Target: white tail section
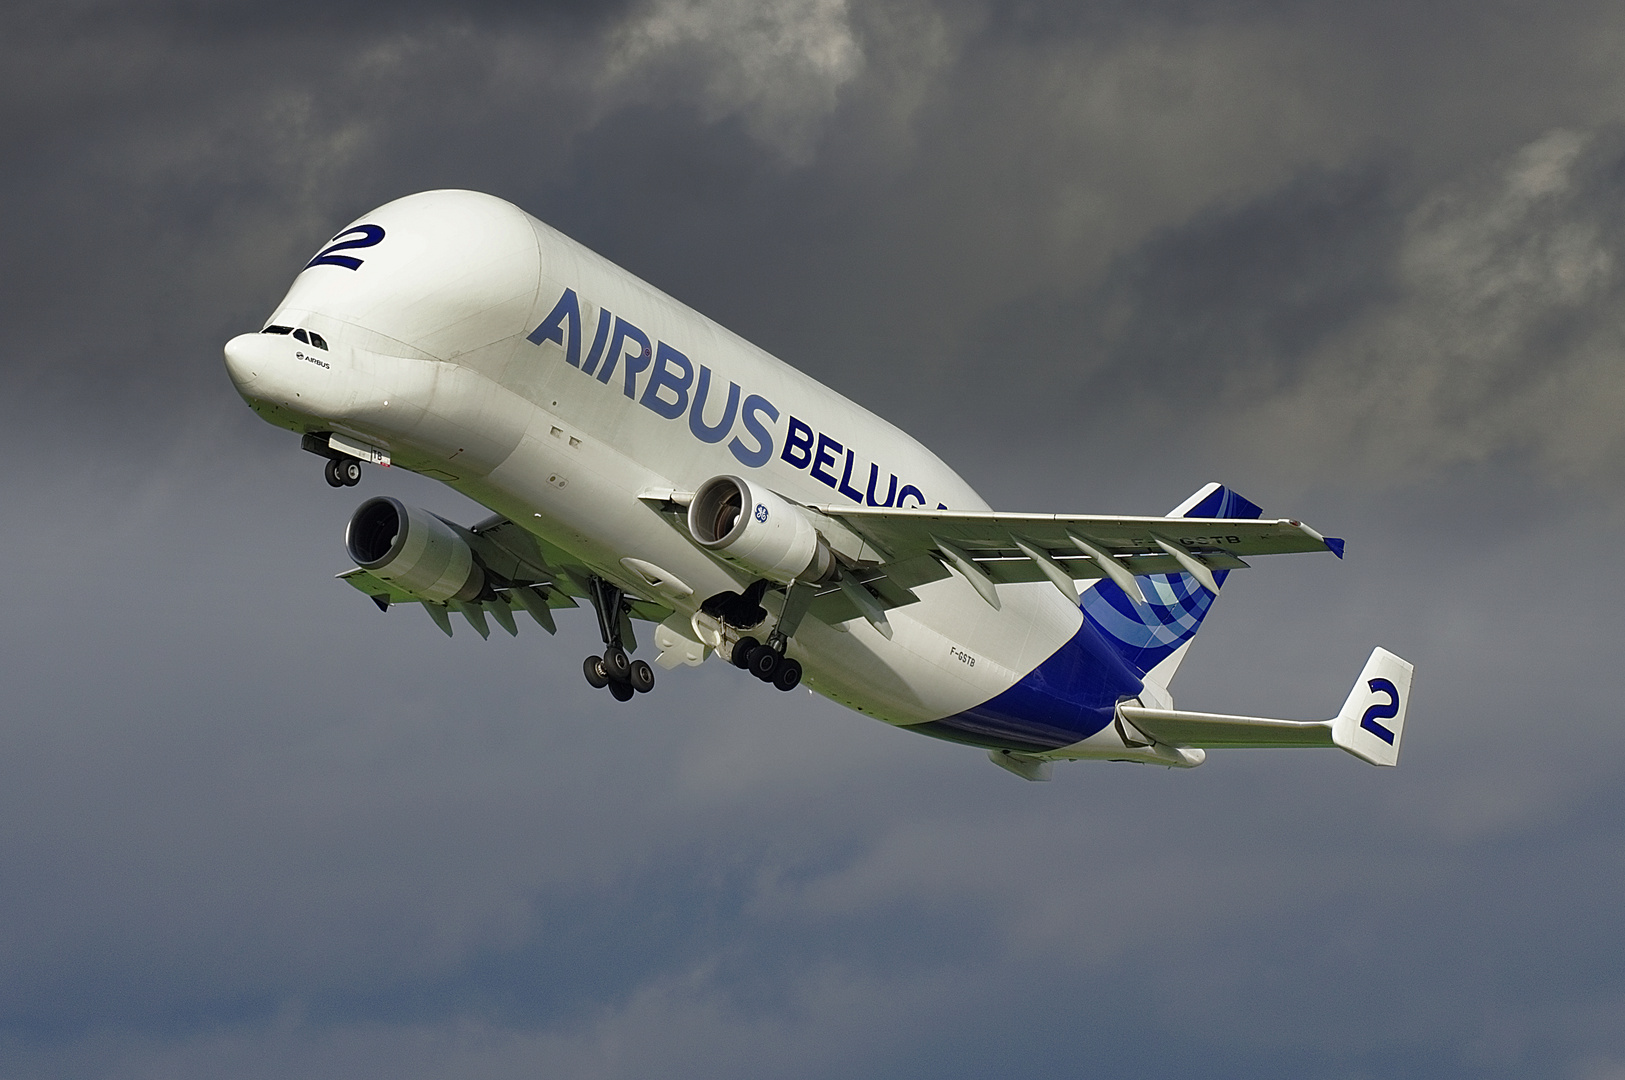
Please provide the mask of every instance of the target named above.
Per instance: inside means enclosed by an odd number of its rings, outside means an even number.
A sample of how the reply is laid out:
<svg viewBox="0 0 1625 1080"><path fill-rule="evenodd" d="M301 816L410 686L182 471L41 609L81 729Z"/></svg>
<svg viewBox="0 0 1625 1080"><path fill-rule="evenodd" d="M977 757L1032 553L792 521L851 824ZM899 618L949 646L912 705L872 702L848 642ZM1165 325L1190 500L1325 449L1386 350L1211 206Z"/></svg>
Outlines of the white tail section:
<svg viewBox="0 0 1625 1080"><path fill-rule="evenodd" d="M1374 650L1338 716L1332 722L1332 738L1336 745L1373 765L1392 766L1397 764L1414 669L1412 664L1380 647Z"/></svg>
<svg viewBox="0 0 1625 1080"><path fill-rule="evenodd" d="M1412 664L1378 647L1372 654L1339 714L1329 720L1291 720L1180 711L1169 708L1121 703L1115 708L1119 734L1128 746L1144 746L1147 742L1178 748L1337 746L1373 765L1391 766L1397 763L1413 671ZM1131 742L1130 728L1144 741Z"/></svg>

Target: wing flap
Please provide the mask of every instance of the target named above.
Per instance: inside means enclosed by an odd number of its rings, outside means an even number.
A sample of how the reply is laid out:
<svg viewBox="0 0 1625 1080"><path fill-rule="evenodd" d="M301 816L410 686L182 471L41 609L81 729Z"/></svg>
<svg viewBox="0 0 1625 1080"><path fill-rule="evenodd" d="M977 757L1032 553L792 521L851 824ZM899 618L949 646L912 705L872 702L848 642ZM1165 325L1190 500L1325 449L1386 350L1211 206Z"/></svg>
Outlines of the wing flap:
<svg viewBox="0 0 1625 1080"><path fill-rule="evenodd" d="M999 551L969 553L980 568L998 583L1034 582L1048 580L1041 566L1025 555L1012 555ZM1176 574L1184 572L1181 566L1171 555L1135 555L1118 559L1131 575ZM1102 579L1107 574L1093 559L1085 556L1058 554L1049 557L1063 572L1076 580ZM1211 570L1247 569L1249 564L1233 555L1222 553L1202 554L1201 559Z"/></svg>
<svg viewBox="0 0 1625 1080"><path fill-rule="evenodd" d="M492 572L509 581L540 582L563 586L564 582L554 582L559 575L552 569L561 562L544 549L538 539L508 519L495 517L480 522L467 532L483 564Z"/></svg>
<svg viewBox="0 0 1625 1080"><path fill-rule="evenodd" d="M381 598L387 603L416 602L419 598L401 588L375 576L359 567L337 575L338 579L344 581L376 602Z"/></svg>
<svg viewBox="0 0 1625 1080"><path fill-rule="evenodd" d="M908 564L892 564L848 571L854 581L866 587L872 602L882 611L917 603L919 598L911 591L913 586L948 576L948 572L932 559L923 557ZM808 615L828 624L838 624L866 616L849 593L837 583L830 583L820 588L807 610ZM934 575L926 572L923 563L937 568Z"/></svg>

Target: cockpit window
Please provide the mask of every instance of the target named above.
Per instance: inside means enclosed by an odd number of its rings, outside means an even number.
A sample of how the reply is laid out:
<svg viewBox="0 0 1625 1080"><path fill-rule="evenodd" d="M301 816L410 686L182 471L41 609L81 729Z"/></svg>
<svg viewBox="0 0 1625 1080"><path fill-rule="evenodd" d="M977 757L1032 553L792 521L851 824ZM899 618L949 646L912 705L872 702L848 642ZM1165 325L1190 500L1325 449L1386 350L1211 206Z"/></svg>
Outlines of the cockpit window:
<svg viewBox="0 0 1625 1080"><path fill-rule="evenodd" d="M260 332L266 334L291 335L301 342L307 343L324 350L329 350L329 346L323 337L315 332L304 329L278 325L268 325Z"/></svg>

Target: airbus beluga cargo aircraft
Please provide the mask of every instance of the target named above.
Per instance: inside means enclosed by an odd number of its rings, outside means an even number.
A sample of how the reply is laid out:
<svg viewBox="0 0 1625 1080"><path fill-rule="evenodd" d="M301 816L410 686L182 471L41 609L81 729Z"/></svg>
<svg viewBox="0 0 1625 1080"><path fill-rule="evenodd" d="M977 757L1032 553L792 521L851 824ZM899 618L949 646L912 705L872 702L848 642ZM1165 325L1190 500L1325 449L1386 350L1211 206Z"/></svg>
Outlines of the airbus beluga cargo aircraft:
<svg viewBox="0 0 1625 1080"><path fill-rule="evenodd" d="M227 342L225 364L238 391L265 421L301 434L303 448L325 458L328 484L355 485L365 464L405 468L439 480L492 510L490 518L465 526L383 495L360 504L344 537L354 568L338 576L383 608L418 603L448 635L454 613L485 637L491 620L513 635L520 611L553 634L555 609L591 604L604 647L585 661L586 680L624 702L654 687L654 668L635 654L645 633L664 669L698 665L713 655L786 692L803 682L823 696L895 726L986 749L994 762L1026 779L1046 779L1054 759L1102 759L1195 767L1212 747L1337 746L1375 765L1397 763L1413 667L1377 648L1333 719L1287 720L1176 711L1168 685L1226 577L1255 555L1342 551L1342 543L1291 519L1263 519L1260 507L1217 483L1204 486L1164 518L995 512L939 458L900 430L497 197L448 189L391 201L344 229L309 261L263 329Z"/></svg>

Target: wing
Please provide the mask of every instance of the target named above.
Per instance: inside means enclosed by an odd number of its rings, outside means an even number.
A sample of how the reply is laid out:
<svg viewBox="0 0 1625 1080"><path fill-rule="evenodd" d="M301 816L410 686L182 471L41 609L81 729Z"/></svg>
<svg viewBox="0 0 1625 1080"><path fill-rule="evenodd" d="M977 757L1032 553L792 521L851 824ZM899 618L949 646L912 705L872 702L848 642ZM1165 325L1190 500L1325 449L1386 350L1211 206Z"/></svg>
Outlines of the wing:
<svg viewBox="0 0 1625 1080"><path fill-rule="evenodd" d="M915 587L950 576L949 566L972 584L990 605L999 607L996 584L1049 580L1075 603L1080 600L1076 581L1108 577L1141 603L1146 599L1134 578L1142 575L1190 573L1216 593L1215 572L1248 567L1242 556L1327 550L1342 558L1343 540L1327 538L1297 520L1032 514L810 505L820 531L842 559L844 581L821 586L807 613L827 623L845 622L916 602ZM651 489L638 496L686 534L684 515L694 494L670 489Z"/></svg>
<svg viewBox="0 0 1625 1080"><path fill-rule="evenodd" d="M1330 550L1341 559L1344 545L1294 520L1114 516L913 510L825 505L810 508L844 525L869 550L882 570L893 566L906 570L904 577L921 579L927 561L938 561L959 571L996 607L993 584L1048 580L1076 600L1076 581L1108 577L1142 600L1134 578L1141 575L1190 573L1213 591L1218 591L1214 571L1246 568L1243 556Z"/></svg>
<svg viewBox="0 0 1625 1080"><path fill-rule="evenodd" d="M1105 576L1074 541L1079 538L1117 558L1136 573L1181 573L1183 568L1158 540L1173 544L1217 568L1242 568L1241 556L1330 550L1341 557L1342 541L1328 539L1296 520L1148 517L913 510L826 505L811 508L844 524L892 562L931 552L944 539L995 571L1000 561L1031 562L1016 541L1046 551L1082 579ZM1011 581L1043 579L1041 573L1014 571Z"/></svg>

